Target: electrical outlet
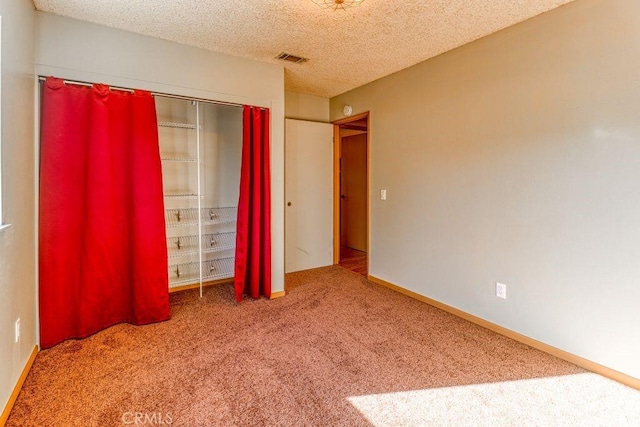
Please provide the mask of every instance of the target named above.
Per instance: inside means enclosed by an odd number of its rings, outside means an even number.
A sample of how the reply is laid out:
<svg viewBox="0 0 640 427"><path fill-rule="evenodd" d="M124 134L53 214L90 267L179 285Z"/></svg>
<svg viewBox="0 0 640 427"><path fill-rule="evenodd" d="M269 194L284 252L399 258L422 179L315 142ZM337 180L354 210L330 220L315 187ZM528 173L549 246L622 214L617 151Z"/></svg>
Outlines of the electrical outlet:
<svg viewBox="0 0 640 427"><path fill-rule="evenodd" d="M503 299L506 299L507 287L507 285L502 283L496 282L496 296Z"/></svg>
<svg viewBox="0 0 640 427"><path fill-rule="evenodd" d="M387 198L387 193L386 189L381 189L380 192L380 199L382 200L386 200Z"/></svg>
<svg viewBox="0 0 640 427"><path fill-rule="evenodd" d="M20 329L21 325L20 322L20 318L19 318L15 321L14 328L14 343L18 343L20 338Z"/></svg>

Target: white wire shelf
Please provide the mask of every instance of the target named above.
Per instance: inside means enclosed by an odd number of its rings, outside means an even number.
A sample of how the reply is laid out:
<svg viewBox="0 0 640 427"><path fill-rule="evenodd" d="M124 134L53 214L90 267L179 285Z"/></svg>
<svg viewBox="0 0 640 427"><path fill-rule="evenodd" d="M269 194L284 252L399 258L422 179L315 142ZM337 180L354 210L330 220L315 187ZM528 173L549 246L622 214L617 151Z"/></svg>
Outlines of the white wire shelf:
<svg viewBox="0 0 640 427"><path fill-rule="evenodd" d="M162 157L161 160L165 162L178 162L193 163L197 163L199 159L195 158L191 158L173 157Z"/></svg>
<svg viewBox="0 0 640 427"><path fill-rule="evenodd" d="M199 242L198 235L189 235L187 236L167 237L167 244L169 257L178 257L196 255L199 253ZM236 236L236 232L226 232L222 233L210 233L202 235L202 253L211 253L218 252L235 248Z"/></svg>
<svg viewBox="0 0 640 427"><path fill-rule="evenodd" d="M199 283L200 275L200 262L190 262L186 263L174 264L169 266L169 288L192 283ZM203 281L208 281L229 278L233 277L234 273L234 256L216 259L202 261L202 275Z"/></svg>
<svg viewBox="0 0 640 427"><path fill-rule="evenodd" d="M201 198L203 197L196 194L190 193L177 193L175 194L166 194L163 196L167 199L196 199Z"/></svg>
<svg viewBox="0 0 640 427"><path fill-rule="evenodd" d="M226 224L235 223L237 218L237 207L207 207L199 209L203 225ZM197 208L186 208L184 209L167 209L165 212L165 221L167 227L177 227L198 225L199 217Z"/></svg>
<svg viewBox="0 0 640 427"><path fill-rule="evenodd" d="M159 121L158 124L159 127L175 128L186 129L196 129L197 126L195 124L185 123L173 122L163 121Z"/></svg>

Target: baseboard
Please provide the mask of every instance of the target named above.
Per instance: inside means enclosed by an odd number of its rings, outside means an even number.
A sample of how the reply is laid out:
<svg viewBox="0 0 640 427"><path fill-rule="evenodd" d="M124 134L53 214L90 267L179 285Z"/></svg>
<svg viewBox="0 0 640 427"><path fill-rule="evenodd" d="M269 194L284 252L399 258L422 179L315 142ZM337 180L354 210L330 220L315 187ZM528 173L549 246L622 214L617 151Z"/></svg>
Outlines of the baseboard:
<svg viewBox="0 0 640 427"><path fill-rule="evenodd" d="M281 291L279 292L272 292L270 298L271 300L283 297L286 295L285 291Z"/></svg>
<svg viewBox="0 0 640 427"><path fill-rule="evenodd" d="M445 304L419 294L378 278L374 276L368 275L370 281L398 292L447 312L502 335L569 362L595 373L611 379L636 389L640 390L640 379L638 379L568 352L531 338L483 319Z"/></svg>
<svg viewBox="0 0 640 427"><path fill-rule="evenodd" d="M25 380L33 364L39 349L36 344L24 368L4 409L0 418L0 427L4 427L8 419L9 415L18 396L21 390Z"/></svg>

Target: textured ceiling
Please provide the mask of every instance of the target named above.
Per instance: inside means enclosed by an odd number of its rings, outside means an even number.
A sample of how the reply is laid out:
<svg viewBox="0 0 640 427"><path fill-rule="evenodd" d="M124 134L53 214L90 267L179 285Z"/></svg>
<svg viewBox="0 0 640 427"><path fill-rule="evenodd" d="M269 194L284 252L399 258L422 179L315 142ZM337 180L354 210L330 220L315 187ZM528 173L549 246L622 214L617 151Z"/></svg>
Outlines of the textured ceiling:
<svg viewBox="0 0 640 427"><path fill-rule="evenodd" d="M395 72L574 0L366 0L359 6L346 11L321 8L308 0L33 0L37 9L78 19L242 57L285 65L285 89L296 92L331 97ZM282 51L310 59L301 65L273 59Z"/></svg>

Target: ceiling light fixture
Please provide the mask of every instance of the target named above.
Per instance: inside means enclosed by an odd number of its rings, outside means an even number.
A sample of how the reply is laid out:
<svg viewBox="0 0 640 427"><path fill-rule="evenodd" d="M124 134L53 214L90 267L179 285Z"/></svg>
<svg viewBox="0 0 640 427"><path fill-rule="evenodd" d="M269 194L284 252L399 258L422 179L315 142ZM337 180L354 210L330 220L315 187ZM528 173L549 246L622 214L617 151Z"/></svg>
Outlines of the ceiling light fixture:
<svg viewBox="0 0 640 427"><path fill-rule="evenodd" d="M314 3L318 5L323 8L329 8L334 10L345 10L352 7L358 6L365 1L363 0L310 0Z"/></svg>

